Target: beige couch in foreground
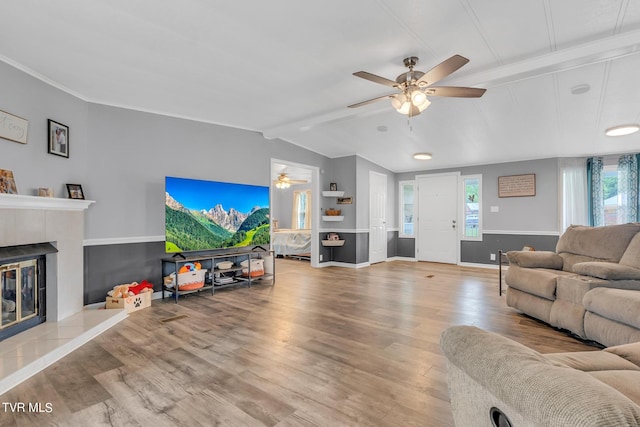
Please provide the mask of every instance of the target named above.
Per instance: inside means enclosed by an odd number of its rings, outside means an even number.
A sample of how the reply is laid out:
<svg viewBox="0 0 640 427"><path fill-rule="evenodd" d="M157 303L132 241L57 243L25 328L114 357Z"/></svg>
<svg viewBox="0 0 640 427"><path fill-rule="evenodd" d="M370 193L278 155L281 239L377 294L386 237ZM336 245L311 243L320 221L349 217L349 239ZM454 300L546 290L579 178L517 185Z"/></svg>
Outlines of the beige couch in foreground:
<svg viewBox="0 0 640 427"><path fill-rule="evenodd" d="M441 348L447 359L449 393L456 427L515 426L519 427L548 426L579 427L601 427L640 426L640 343L629 344L598 351L548 354L543 355L507 338L470 326L455 326L444 331L441 337Z"/></svg>
<svg viewBox="0 0 640 427"><path fill-rule="evenodd" d="M507 285L507 304L529 315L556 327L568 330L582 338L596 341L606 346L640 341L640 253L640 223L625 224L600 227L570 226L557 242L556 252L544 251L508 251L509 267L504 280Z"/></svg>

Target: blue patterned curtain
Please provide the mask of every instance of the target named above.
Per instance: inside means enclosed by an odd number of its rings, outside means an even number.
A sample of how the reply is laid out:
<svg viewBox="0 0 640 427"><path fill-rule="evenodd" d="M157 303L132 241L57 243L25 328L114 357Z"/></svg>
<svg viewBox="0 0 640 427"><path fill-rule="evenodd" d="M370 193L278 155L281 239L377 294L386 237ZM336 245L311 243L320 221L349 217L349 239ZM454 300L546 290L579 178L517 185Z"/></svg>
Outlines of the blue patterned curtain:
<svg viewBox="0 0 640 427"><path fill-rule="evenodd" d="M603 173L604 163L602 157L593 157L588 159L587 160L587 180L589 199L589 222L591 226L600 226L604 225L604 201L603 178Z"/></svg>
<svg viewBox="0 0 640 427"><path fill-rule="evenodd" d="M619 158L618 165L618 198L617 221L619 224L638 221L638 155L624 155Z"/></svg>

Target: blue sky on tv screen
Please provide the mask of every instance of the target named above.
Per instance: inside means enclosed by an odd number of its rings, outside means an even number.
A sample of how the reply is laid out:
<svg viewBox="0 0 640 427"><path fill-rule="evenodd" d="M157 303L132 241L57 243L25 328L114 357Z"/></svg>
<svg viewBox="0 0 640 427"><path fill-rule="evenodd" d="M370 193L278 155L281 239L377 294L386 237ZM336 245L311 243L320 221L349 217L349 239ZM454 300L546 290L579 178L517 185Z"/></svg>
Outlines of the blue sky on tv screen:
<svg viewBox="0 0 640 427"><path fill-rule="evenodd" d="M240 212L246 213L256 206L263 208L269 207L269 187L241 184L170 177L166 177L165 184L166 191L176 200L188 209L193 210L210 209L220 203L226 212L233 208Z"/></svg>

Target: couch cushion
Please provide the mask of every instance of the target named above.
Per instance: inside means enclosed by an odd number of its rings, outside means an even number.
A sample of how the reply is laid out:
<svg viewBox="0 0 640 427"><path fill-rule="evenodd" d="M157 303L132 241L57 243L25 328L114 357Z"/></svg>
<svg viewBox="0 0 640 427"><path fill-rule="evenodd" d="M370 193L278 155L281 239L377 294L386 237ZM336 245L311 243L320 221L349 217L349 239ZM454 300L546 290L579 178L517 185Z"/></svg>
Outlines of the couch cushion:
<svg viewBox="0 0 640 427"><path fill-rule="evenodd" d="M640 291L619 289L603 288L595 288L586 293L583 299L583 304L586 310L590 312L595 313L605 318L638 328L640 329Z"/></svg>
<svg viewBox="0 0 640 427"><path fill-rule="evenodd" d="M601 371L589 372L588 374L618 391L625 396L638 405L640 405L640 372L636 371L621 370L617 371Z"/></svg>
<svg viewBox="0 0 640 427"><path fill-rule="evenodd" d="M628 266L610 262L583 262L573 265L573 272L580 275L594 277L607 280L640 280L640 269Z"/></svg>
<svg viewBox="0 0 640 427"><path fill-rule="evenodd" d="M567 228L560 238L556 247L556 253L566 252L579 255L582 255L618 263L633 238L640 230L640 223L630 223L597 227L577 226L573 225Z"/></svg>
<svg viewBox="0 0 640 427"><path fill-rule="evenodd" d="M635 342L606 348L602 351L612 353L631 362L639 367L640 367L640 342Z"/></svg>
<svg viewBox="0 0 640 427"><path fill-rule="evenodd" d="M572 254L570 253L565 252L558 254L563 260L563 271L573 272L573 267L576 263L599 261L604 262L607 260L597 259L592 257L581 255Z"/></svg>
<svg viewBox="0 0 640 427"><path fill-rule="evenodd" d="M640 367L633 363L611 352L599 351L586 351L582 352L560 353L547 354L544 356L556 366L564 366L583 371L627 370L635 370L640 371Z"/></svg>
<svg viewBox="0 0 640 427"><path fill-rule="evenodd" d="M563 258L554 252L548 251L508 251L507 256L510 264L515 264L521 267L534 268L546 268L550 269L561 270L563 265Z"/></svg>
<svg viewBox="0 0 640 427"><path fill-rule="evenodd" d="M528 293L550 300L554 300L557 282L557 276L571 274L571 273L556 270L552 270L540 268L525 268L514 265L509 267L505 276L505 281L508 286L519 290Z"/></svg>
<svg viewBox="0 0 640 427"><path fill-rule="evenodd" d="M636 268L640 268L640 233L637 233L631 241L620 260L620 264Z"/></svg>

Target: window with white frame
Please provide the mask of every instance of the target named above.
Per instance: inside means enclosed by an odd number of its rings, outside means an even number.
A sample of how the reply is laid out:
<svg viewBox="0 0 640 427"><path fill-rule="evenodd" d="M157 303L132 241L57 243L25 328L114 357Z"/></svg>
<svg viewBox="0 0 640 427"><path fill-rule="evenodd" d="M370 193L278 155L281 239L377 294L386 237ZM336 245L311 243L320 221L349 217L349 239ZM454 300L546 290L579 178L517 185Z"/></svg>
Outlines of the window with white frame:
<svg viewBox="0 0 640 427"><path fill-rule="evenodd" d="M311 229L311 190L305 190L303 191L293 191L293 198L292 221L292 229Z"/></svg>
<svg viewBox="0 0 640 427"><path fill-rule="evenodd" d="M400 226L399 237L414 237L415 235L414 229L415 219L415 181L399 181L400 209Z"/></svg>
<svg viewBox="0 0 640 427"><path fill-rule="evenodd" d="M482 175L469 175L462 177L463 190L462 193L464 198L463 203L461 238L464 240L482 240Z"/></svg>
<svg viewBox="0 0 640 427"><path fill-rule="evenodd" d="M628 154L617 157L610 156L602 158L592 158L590 168L591 192L591 223L596 226L618 224L638 221L638 172L639 166L638 155Z"/></svg>

